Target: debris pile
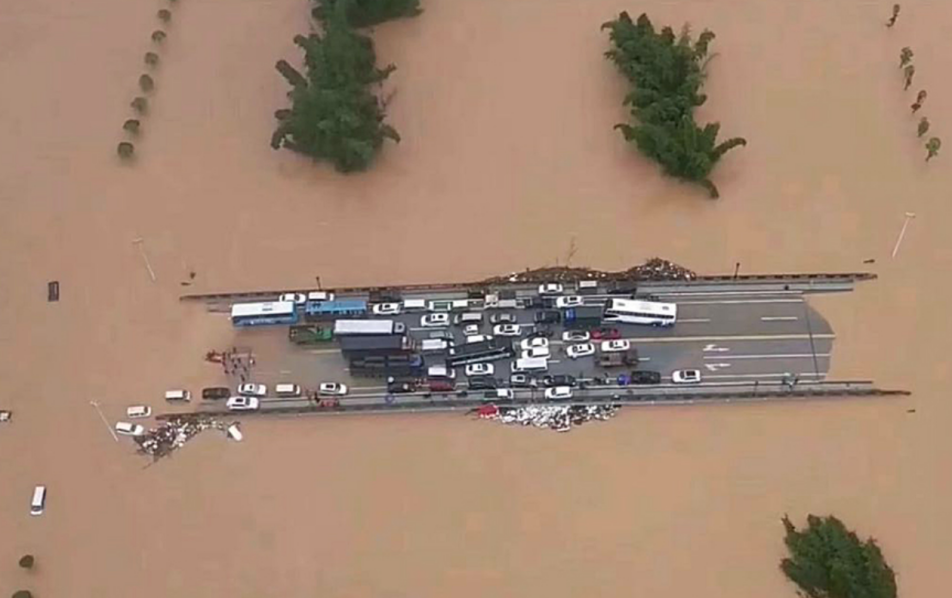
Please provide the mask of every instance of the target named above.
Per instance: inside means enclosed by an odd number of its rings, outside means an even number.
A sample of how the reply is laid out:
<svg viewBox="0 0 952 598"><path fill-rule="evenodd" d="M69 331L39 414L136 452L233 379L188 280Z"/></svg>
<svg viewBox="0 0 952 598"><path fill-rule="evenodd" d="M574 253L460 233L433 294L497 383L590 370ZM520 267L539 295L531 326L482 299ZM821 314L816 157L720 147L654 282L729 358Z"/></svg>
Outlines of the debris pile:
<svg viewBox="0 0 952 598"><path fill-rule="evenodd" d="M488 405L476 410L476 414L483 419L497 420L507 424L531 425L537 428L547 428L560 432L569 431L573 425L577 426L593 420L604 421L614 417L617 413L619 405L592 405L588 406L570 405L553 406L547 405L530 405L519 407Z"/></svg>
<svg viewBox="0 0 952 598"><path fill-rule="evenodd" d="M164 422L157 428L152 429L142 435L134 438L139 446L138 453L151 456L156 460L169 455L199 433L208 429L217 429L229 434L228 429L236 424L227 424L204 415L190 414L183 414L175 416Z"/></svg>
<svg viewBox="0 0 952 598"><path fill-rule="evenodd" d="M514 283L573 282L583 280L618 281L655 281L678 280L693 280L698 277L695 272L669 261L655 257L642 264L621 272L608 272L580 267L543 267L491 278L480 283L488 285Z"/></svg>

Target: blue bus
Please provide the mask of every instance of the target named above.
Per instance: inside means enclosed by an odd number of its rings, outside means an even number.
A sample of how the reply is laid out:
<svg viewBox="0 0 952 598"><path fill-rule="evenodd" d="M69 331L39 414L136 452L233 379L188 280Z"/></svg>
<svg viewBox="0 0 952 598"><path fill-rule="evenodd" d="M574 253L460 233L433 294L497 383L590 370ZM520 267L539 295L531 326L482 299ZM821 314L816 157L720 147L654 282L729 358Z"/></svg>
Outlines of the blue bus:
<svg viewBox="0 0 952 598"><path fill-rule="evenodd" d="M308 301L305 306L305 315L308 320L329 320L347 317L358 317L367 315L368 311L367 301L355 299L342 299L344 300L322 301Z"/></svg>
<svg viewBox="0 0 952 598"><path fill-rule="evenodd" d="M290 325L298 322L298 315L293 302L262 302L260 303L237 303L232 305L231 314L231 319L234 326L281 325Z"/></svg>

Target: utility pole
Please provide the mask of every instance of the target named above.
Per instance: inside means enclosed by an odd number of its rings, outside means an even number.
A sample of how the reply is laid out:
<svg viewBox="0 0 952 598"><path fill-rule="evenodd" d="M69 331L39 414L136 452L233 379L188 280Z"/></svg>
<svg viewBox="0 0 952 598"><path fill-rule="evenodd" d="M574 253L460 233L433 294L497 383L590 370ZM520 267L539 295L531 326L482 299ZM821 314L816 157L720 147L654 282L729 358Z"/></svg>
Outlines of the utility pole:
<svg viewBox="0 0 952 598"><path fill-rule="evenodd" d="M736 280L738 277L739 270L741 265L740 262L736 262L733 277Z"/></svg>

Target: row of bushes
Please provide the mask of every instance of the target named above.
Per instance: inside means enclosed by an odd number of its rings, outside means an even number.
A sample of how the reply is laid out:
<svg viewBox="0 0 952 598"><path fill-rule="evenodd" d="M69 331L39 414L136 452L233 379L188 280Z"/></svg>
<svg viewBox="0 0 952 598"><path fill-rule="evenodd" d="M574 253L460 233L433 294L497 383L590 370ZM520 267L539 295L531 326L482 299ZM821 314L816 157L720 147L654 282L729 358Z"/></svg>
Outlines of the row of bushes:
<svg viewBox="0 0 952 598"><path fill-rule="evenodd" d="M322 32L296 36L293 41L304 51L304 75L284 60L276 62L276 68L292 87L288 95L291 102L291 108L275 111L279 123L271 139L273 149L284 147L320 160L331 161L340 172L360 171L368 167L387 138L399 143L400 137L396 130L385 122L385 104L371 89L380 85L396 69L393 64L378 69L373 40L354 28L378 23L392 18L420 14L419 0L318 0L313 13L321 23Z"/></svg>
<svg viewBox="0 0 952 598"><path fill-rule="evenodd" d="M622 12L617 19L603 24L602 29L608 29L613 48L606 53L633 86L624 103L631 108L632 123L616 125L628 141L633 142L641 152L660 163L666 174L703 185L714 199L719 196L717 188L708 176L719 159L732 148L747 144L743 138L732 138L718 144L719 123L711 123L699 128L693 117L694 108L703 104L707 98L701 91L705 76L705 67L710 58L707 51L715 35L706 29L694 41L687 26L677 36L669 26L657 31L644 13L634 23L626 12Z"/></svg>

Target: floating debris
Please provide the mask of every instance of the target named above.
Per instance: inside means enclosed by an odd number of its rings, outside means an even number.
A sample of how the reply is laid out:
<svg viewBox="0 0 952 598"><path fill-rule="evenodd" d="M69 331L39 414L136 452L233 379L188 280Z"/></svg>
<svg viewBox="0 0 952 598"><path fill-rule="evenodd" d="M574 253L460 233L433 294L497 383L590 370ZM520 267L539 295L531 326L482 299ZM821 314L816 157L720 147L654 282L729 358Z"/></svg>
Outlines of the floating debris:
<svg viewBox="0 0 952 598"><path fill-rule="evenodd" d="M588 268L558 267L544 267L486 279L483 284L562 282L568 282L584 280L617 281L656 281L679 280L693 280L698 277L695 272L669 261L659 258L652 258L643 264L621 272L606 272Z"/></svg>
<svg viewBox="0 0 952 598"><path fill-rule="evenodd" d="M204 415L194 414L182 414L173 417L163 423L157 428L151 429L145 434L134 439L139 446L138 453L152 456L156 460L169 455L199 433L208 429L217 429L240 441L241 434L237 427L237 423L227 424ZM232 427L237 434L231 432Z"/></svg>
<svg viewBox="0 0 952 598"><path fill-rule="evenodd" d="M12 412L7 410L0 410L0 423L4 423L10 421L12 417Z"/></svg>
<svg viewBox="0 0 952 598"><path fill-rule="evenodd" d="M531 425L537 428L547 428L560 432L568 432L571 428L593 420L604 421L614 417L619 409L619 405L592 405L588 406L572 405L531 405L519 407L501 406L490 404L479 408L473 411L480 418L500 421L506 424Z"/></svg>

